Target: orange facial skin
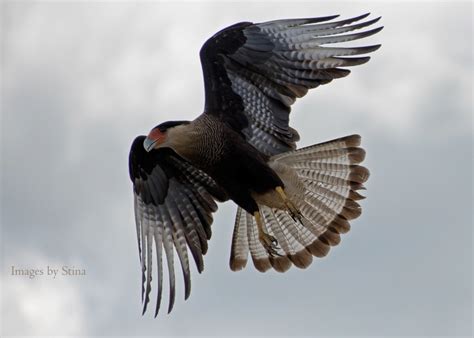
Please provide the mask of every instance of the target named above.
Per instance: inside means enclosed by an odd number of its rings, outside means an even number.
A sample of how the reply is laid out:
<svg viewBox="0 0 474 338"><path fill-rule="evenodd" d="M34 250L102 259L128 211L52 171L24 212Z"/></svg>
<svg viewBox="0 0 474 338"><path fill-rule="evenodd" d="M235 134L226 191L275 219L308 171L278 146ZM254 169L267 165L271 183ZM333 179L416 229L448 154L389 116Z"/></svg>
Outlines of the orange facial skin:
<svg viewBox="0 0 474 338"><path fill-rule="evenodd" d="M166 133L160 132L159 128L155 128L150 131L150 132L144 142L144 146L147 151L149 151L153 149L158 147L159 145L165 141L166 137Z"/></svg>

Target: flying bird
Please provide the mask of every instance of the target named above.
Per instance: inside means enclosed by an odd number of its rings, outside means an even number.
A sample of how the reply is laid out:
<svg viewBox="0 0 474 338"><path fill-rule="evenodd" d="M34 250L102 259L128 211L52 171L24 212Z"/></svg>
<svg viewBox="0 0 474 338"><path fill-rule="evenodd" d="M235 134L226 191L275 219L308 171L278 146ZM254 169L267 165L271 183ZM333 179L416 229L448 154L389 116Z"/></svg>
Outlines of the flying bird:
<svg viewBox="0 0 474 338"><path fill-rule="evenodd" d="M352 32L373 25L381 18L363 21L369 14L364 15L337 21L335 16L279 20L260 23L241 22L221 30L205 42L200 51L205 91L204 112L192 121L168 121L155 126L147 136L138 136L133 142L129 156L129 173L133 185L135 218L142 273L142 300L144 314L150 301L153 255L155 251L158 283L155 317L159 312L163 291L163 266L166 258L170 286L168 312L172 310L175 299L174 254L179 258L184 280L184 298L188 298L191 290L190 253L200 274L204 268L203 255L207 253L214 213L218 208L217 203L232 199L238 206L231 245L230 268L234 271L244 269L250 255L256 270L263 272L272 268L283 273L293 265L306 269L312 262L313 256L322 257L341 240L340 235L350 231L349 221L362 214L358 201L365 197L358 193L369 176L369 171L359 164L364 160L365 152L360 146L361 136L352 135L297 149L298 132L289 125L291 105L311 89L348 75L350 71L344 68L366 63L371 58L363 55L376 51L380 45L358 47L334 46L333 44L361 39L376 34L384 27Z"/></svg>

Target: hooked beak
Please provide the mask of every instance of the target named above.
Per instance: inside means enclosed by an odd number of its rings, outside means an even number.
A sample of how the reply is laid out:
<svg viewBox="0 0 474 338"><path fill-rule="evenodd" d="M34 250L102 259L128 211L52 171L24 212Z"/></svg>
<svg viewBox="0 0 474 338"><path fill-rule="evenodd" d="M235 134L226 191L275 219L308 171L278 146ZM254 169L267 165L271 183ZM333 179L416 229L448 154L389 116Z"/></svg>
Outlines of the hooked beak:
<svg viewBox="0 0 474 338"><path fill-rule="evenodd" d="M153 129L152 129L146 138L143 143L144 149L148 152L156 148L165 140L165 133L163 133L157 128Z"/></svg>
<svg viewBox="0 0 474 338"><path fill-rule="evenodd" d="M143 144L144 147L147 152L151 151L154 147L157 142L157 140L153 140L147 137L144 141Z"/></svg>

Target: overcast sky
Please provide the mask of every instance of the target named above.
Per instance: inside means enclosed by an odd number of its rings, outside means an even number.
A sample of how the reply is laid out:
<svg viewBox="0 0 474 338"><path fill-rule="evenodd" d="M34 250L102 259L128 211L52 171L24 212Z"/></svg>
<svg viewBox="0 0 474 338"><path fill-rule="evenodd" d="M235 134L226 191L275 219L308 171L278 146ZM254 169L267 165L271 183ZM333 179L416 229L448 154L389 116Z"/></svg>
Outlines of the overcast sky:
<svg viewBox="0 0 474 338"><path fill-rule="evenodd" d="M466 336L472 335L472 75L472 2L323 2L289 3L113 3L3 2L1 9L2 38L1 193L2 258L1 283L1 335L119 335L192 336L196 335L281 336L425 335ZM361 217L352 223L352 229L325 259L315 261L306 271L293 268L283 275L272 271L261 274L249 263L246 269L235 274L227 267L236 206L229 202L221 204L213 225L213 234L202 275L192 268L192 295L185 303L182 280L179 274L177 300L172 315L141 316L140 291L140 270L135 233L132 192L127 165L129 147L134 137L169 119L192 119L203 111L203 88L198 52L203 42L223 27L241 21L259 22L281 18L341 14L344 18L371 11L373 17L381 15L385 30L361 43L383 43L368 64L355 68L350 76L314 90L294 105L290 124L301 133L300 147L355 133L361 134L371 175ZM39 276L32 278L11 275L11 268L42 269L68 266L86 270L86 276Z"/></svg>

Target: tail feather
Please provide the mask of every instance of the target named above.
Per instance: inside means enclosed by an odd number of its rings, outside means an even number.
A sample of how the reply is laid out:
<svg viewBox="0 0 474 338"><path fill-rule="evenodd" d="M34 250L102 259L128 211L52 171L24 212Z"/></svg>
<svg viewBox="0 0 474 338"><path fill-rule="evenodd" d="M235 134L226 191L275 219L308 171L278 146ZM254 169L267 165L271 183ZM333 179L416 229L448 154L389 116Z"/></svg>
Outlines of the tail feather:
<svg viewBox="0 0 474 338"><path fill-rule="evenodd" d="M268 253L261 243L259 239L257 226L254 217L247 213L246 213L247 230L247 234L248 238L249 248L255 268L260 272L264 272L271 268L271 264Z"/></svg>
<svg viewBox="0 0 474 338"><path fill-rule="evenodd" d="M303 227L305 234L297 227L298 223L295 222L288 213L277 209L276 213L280 214L280 217L285 219L284 222L279 224L286 224L283 230L287 237L291 240L292 248L291 252L284 252L283 255L287 255L290 261L297 267L304 268L310 265L312 261L312 255L306 250L305 245L307 241L308 235L312 235Z"/></svg>
<svg viewBox="0 0 474 338"><path fill-rule="evenodd" d="M322 214L322 210L310 204L306 204L310 207L313 214L316 213L316 215L311 215L305 216L307 228L311 230L315 237L314 240L318 239L324 243L333 246L339 244L340 240L339 233L331 231L328 226L333 218L327 217L320 217ZM322 203L319 207L323 207ZM305 215L304 211L302 215ZM329 231L332 234L328 234ZM313 241L310 243L311 245Z"/></svg>
<svg viewBox="0 0 474 338"><path fill-rule="evenodd" d="M280 224L281 220L279 220L278 214L269 208L265 208L263 211L265 221L269 220L271 230L272 234L277 240L281 249L285 253L294 254L296 253L288 237L284 232ZM290 268L292 264L289 258L285 254L280 256L272 257L270 261L272 266L276 271L281 272L285 272Z"/></svg>
<svg viewBox="0 0 474 338"><path fill-rule="evenodd" d="M242 208L238 208L236 218L234 229L231 253L231 257L230 264L231 270L236 271L243 269L246 266L249 249L247 234L247 217L246 213ZM250 226L253 224L249 224Z"/></svg>
<svg viewBox="0 0 474 338"><path fill-rule="evenodd" d="M323 257L327 255L331 247L340 244L342 234L347 233L350 229L349 221L361 216L361 207L357 201L366 198L356 191L364 188L363 183L367 181L370 171L358 164L365 159L365 151L360 147L360 135L349 136L273 156L269 163L277 163L281 167L289 168L303 190L289 197L302 214L301 220L296 220L286 211L272 208L263 205L259 206L266 231L277 239L279 246L277 255L272 256L264 248L258 238L258 231L254 217L240 208L237 213L232 246L230 265L232 270L240 270L245 266L249 250L256 268L263 272L273 267L276 271L283 272L289 269L292 264L300 268L305 268L311 264L313 257ZM283 180L286 188L295 182Z"/></svg>
<svg viewBox="0 0 474 338"><path fill-rule="evenodd" d="M286 252L294 253L293 245L288 237L284 232L284 224L283 228L280 224L283 224L283 220L278 218L278 216L275 211L269 208L262 208L262 214L264 221L267 225L271 234L276 238L282 250Z"/></svg>

